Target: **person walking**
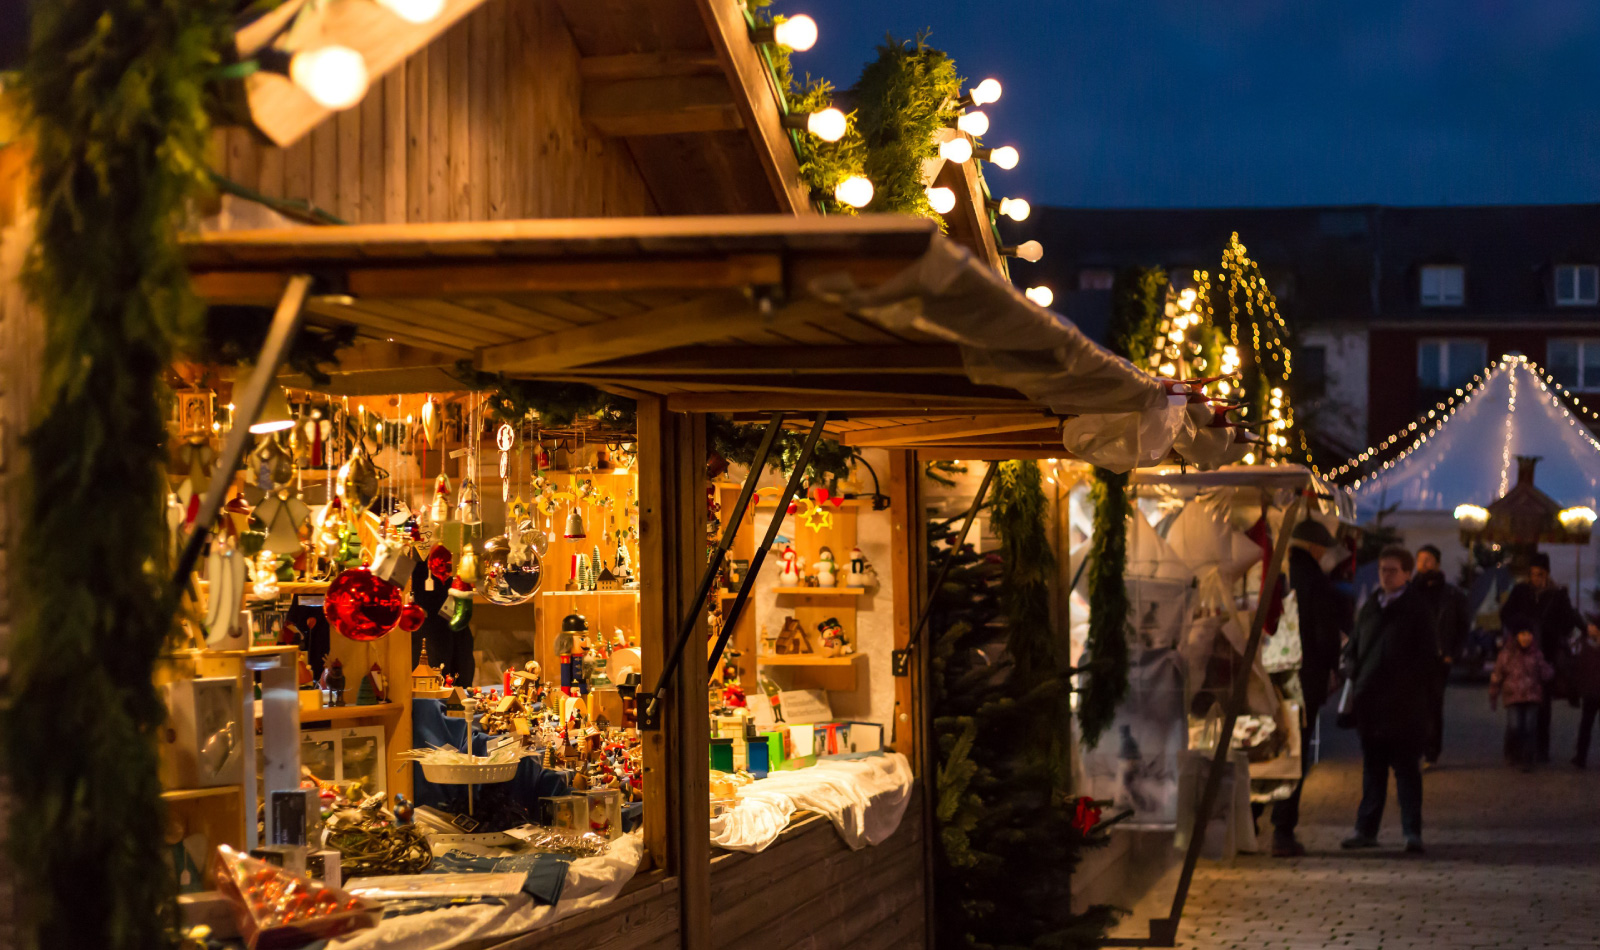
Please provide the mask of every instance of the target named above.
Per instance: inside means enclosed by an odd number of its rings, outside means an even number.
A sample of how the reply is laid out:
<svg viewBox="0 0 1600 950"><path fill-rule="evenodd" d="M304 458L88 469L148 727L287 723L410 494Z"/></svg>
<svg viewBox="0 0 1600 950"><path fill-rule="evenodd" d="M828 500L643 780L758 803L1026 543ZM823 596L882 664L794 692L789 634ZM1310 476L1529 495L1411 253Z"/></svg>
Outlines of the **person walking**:
<svg viewBox="0 0 1600 950"><path fill-rule="evenodd" d="M1509 631L1506 625L1507 619L1524 618L1532 624L1536 640L1544 656L1556 662L1563 662L1570 654L1569 646L1575 632L1590 626L1572 605L1565 588L1554 584L1550 579L1550 556L1542 551L1531 554L1528 579L1513 586L1500 610L1502 629ZM1538 707L1536 725L1536 755L1539 763L1549 762L1551 721L1553 690L1546 689Z"/></svg>
<svg viewBox="0 0 1600 950"><path fill-rule="evenodd" d="M1600 627L1590 624L1576 649L1572 667L1572 678L1573 696L1580 705L1581 711L1576 753L1572 763L1576 768L1586 768L1594 723L1600 712Z"/></svg>
<svg viewBox="0 0 1600 950"><path fill-rule="evenodd" d="M1336 542L1332 533L1322 524L1309 518L1298 525L1292 535L1289 559L1289 583L1297 602L1302 658L1299 679L1305 706L1305 724L1301 732L1302 774L1289 797L1274 803L1272 817L1274 832L1271 854L1275 857L1296 857L1305 855L1305 848L1296 838L1301 796L1307 772L1310 768L1312 738L1320 709L1325 703L1339 664L1341 635L1350 629L1350 611L1347 599L1337 591L1321 565L1321 559Z"/></svg>
<svg viewBox="0 0 1600 950"><path fill-rule="evenodd" d="M1428 767L1436 764L1442 751L1445 693L1455 658L1459 655L1470 631L1471 621L1467 597L1464 591L1447 580L1441 569L1441 553L1435 545L1427 544L1419 548L1415 557L1416 570L1412 582L1414 588L1427 604L1433 620L1441 660L1433 682L1432 704L1428 738L1423 760Z"/></svg>
<svg viewBox="0 0 1600 950"><path fill-rule="evenodd" d="M1524 773L1533 771L1537 757L1535 745L1538 711L1547 694L1546 684L1554 678L1555 671L1536 643L1531 621L1525 618L1517 618L1506 627L1515 634L1507 640L1499 655L1490 679L1489 697L1490 709L1495 709L1498 701L1504 700L1507 716L1507 747L1511 752L1513 764L1520 765Z"/></svg>
<svg viewBox="0 0 1600 950"><path fill-rule="evenodd" d="M1390 771L1394 773L1397 800L1400 807L1405 850L1410 853L1423 853L1421 758L1427 741L1431 706L1431 684L1438 662L1437 642L1427 605L1409 584L1415 561L1408 549L1393 544L1379 552L1379 587L1362 605L1343 659L1349 681L1349 704L1341 712L1359 734L1363 757L1363 788L1353 836L1341 843L1344 849L1377 848Z"/></svg>

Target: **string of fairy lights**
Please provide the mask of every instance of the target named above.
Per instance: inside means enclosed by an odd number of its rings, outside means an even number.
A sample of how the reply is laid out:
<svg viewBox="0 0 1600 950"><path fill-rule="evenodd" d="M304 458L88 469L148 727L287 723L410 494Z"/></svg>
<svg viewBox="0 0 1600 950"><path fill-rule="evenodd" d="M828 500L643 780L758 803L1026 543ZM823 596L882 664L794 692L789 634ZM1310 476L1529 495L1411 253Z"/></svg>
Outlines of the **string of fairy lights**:
<svg viewBox="0 0 1600 950"><path fill-rule="evenodd" d="M1408 425L1346 460L1323 475L1333 478L1359 471L1370 462L1376 461L1384 452L1421 430L1421 434L1376 469L1361 476L1351 483L1352 490L1389 471L1429 441L1454 415L1472 402L1498 373L1508 370L1515 364L1534 374L1541 392L1548 396L1570 426L1574 427L1591 447L1600 453L1600 442L1583 420L1584 416L1600 424L1600 413L1586 406L1568 389L1539 364L1520 354L1506 354L1498 361L1474 376L1471 382L1456 390ZM1513 371L1508 382L1506 437L1502 448L1501 495L1508 491L1512 464L1512 418L1518 398L1517 376Z"/></svg>

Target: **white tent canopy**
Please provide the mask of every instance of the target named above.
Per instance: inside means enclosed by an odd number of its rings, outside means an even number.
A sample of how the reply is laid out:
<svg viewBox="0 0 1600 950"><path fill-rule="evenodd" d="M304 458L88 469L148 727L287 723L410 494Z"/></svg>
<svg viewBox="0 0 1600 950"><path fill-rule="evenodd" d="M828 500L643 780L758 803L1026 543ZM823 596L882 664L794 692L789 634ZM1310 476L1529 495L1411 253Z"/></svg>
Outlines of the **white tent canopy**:
<svg viewBox="0 0 1600 950"><path fill-rule="evenodd" d="M1509 356L1486 371L1485 377L1453 411L1382 468L1352 485L1359 511L1365 518L1396 505L1401 511L1453 511L1458 504L1489 505L1516 483L1516 455L1540 456L1534 485L1563 506L1585 505L1600 508L1600 443L1561 399L1541 368L1520 356Z"/></svg>

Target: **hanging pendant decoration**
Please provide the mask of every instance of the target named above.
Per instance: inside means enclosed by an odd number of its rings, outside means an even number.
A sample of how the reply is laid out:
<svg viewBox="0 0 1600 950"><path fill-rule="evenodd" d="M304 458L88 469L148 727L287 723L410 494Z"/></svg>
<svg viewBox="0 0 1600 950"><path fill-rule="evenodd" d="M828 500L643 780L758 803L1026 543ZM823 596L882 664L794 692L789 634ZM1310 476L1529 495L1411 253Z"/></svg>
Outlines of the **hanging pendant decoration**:
<svg viewBox="0 0 1600 950"><path fill-rule="evenodd" d="M451 506L449 497L451 486L447 476L442 470L435 481L434 495L430 513L430 520L435 524L440 524L449 520Z"/></svg>
<svg viewBox="0 0 1600 950"><path fill-rule="evenodd" d="M212 649L226 649L242 638L241 612L239 606L243 599L246 580L246 557L238 551L232 537L220 536L213 541L207 563L208 595L206 626L206 645Z"/></svg>
<svg viewBox="0 0 1600 950"><path fill-rule="evenodd" d="M365 450L362 443L356 442L349 457L339 470L337 494L342 499L348 519L356 522L377 497L377 471L370 457Z"/></svg>
<svg viewBox="0 0 1600 950"><path fill-rule="evenodd" d="M564 532L564 537L569 540L584 539L586 535L583 520L578 506L575 502L569 510L566 520Z"/></svg>
<svg viewBox="0 0 1600 950"><path fill-rule="evenodd" d="M499 472L502 483L502 502L510 503L510 453L515 444L515 429L508 423L504 423L497 429L496 444L500 452L499 461Z"/></svg>
<svg viewBox="0 0 1600 950"><path fill-rule="evenodd" d="M515 555L507 537L503 535L485 541L479 571L485 596L492 603L504 606L515 606L529 602L538 591L542 578L542 560L528 548Z"/></svg>
<svg viewBox="0 0 1600 950"><path fill-rule="evenodd" d="M401 588L363 568L343 571L329 586L324 603L324 613L334 628L349 639L360 641L370 641L382 638L400 622L404 598Z"/></svg>
<svg viewBox="0 0 1600 950"><path fill-rule="evenodd" d="M441 403L430 394L423 405L420 414L420 421L423 437L428 448L434 448L440 445L443 439L444 421Z"/></svg>
<svg viewBox="0 0 1600 950"><path fill-rule="evenodd" d="M472 478L468 477L462 483L456 507L457 520L465 524L477 524L482 522L479 494L477 487Z"/></svg>

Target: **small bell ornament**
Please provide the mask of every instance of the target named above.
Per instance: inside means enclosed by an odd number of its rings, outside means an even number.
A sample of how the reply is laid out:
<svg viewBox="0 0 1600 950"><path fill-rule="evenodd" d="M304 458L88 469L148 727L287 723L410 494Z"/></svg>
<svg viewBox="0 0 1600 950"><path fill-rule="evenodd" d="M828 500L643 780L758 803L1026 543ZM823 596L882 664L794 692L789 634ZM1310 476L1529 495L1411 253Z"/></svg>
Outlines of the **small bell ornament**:
<svg viewBox="0 0 1600 950"><path fill-rule="evenodd" d="M458 567L457 578L469 585L475 584L479 578L479 560L471 542L463 543Z"/></svg>
<svg viewBox="0 0 1600 950"><path fill-rule="evenodd" d="M470 477L463 480L456 508L457 520L465 524L476 524L481 523L480 501L478 489L474 481Z"/></svg>
<svg viewBox="0 0 1600 950"><path fill-rule="evenodd" d="M578 506L574 505L569 511L565 524L564 537L569 540L582 539L586 537L584 525Z"/></svg>
<svg viewBox="0 0 1600 950"><path fill-rule="evenodd" d="M446 475L441 471L436 480L433 500L430 510L430 520L435 524L440 524L450 520L451 505L449 500L450 484Z"/></svg>

